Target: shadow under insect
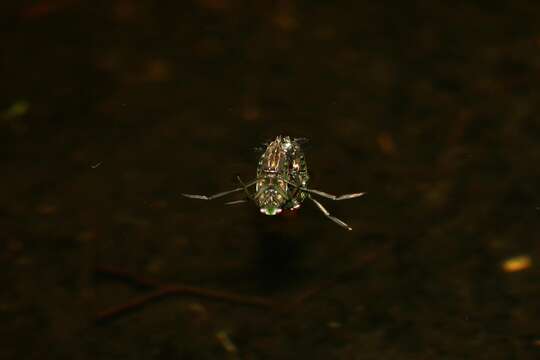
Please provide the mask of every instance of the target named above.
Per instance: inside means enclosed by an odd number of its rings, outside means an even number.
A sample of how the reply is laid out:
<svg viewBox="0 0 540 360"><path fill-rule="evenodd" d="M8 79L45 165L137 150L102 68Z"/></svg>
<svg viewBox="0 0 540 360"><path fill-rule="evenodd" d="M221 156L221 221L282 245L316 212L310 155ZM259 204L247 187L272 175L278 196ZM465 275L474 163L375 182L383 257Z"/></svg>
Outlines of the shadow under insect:
<svg viewBox="0 0 540 360"><path fill-rule="evenodd" d="M263 227L259 232L257 253L254 258L254 275L260 291L267 294L275 292L292 287L296 283L300 282L305 275L300 265L305 252L305 241L301 241L294 235L278 229L271 229Z"/></svg>

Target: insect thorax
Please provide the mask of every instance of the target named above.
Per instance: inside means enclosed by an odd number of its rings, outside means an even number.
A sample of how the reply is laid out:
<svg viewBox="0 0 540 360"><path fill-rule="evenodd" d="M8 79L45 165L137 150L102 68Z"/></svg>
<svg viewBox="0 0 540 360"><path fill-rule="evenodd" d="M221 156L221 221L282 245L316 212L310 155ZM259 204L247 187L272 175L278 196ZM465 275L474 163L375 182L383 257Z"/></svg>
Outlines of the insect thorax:
<svg viewBox="0 0 540 360"><path fill-rule="evenodd" d="M300 145L293 139L287 136L285 137L278 136L275 140L268 144L258 163L256 189L255 199L258 205L261 209L267 207L274 208L274 207L287 209L298 207L305 198L305 193L300 191L298 187L305 187L309 179L305 158Z"/></svg>

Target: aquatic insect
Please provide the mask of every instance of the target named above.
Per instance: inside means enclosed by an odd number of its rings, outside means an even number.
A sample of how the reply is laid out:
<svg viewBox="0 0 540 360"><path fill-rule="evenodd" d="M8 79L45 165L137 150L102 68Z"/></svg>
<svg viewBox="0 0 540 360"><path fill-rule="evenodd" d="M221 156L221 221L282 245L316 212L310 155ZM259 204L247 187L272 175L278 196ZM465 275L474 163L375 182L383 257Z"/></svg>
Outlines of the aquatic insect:
<svg viewBox="0 0 540 360"><path fill-rule="evenodd" d="M187 194L181 194L189 198L207 200L211 200L237 192L244 191L248 199L252 200L259 208L261 213L268 215L275 215L285 210L298 209L306 198L312 201L327 218L344 228L352 230L346 223L330 214L312 195L317 195L334 200L343 200L357 198L366 193L354 193L337 196L318 190L307 188L309 177L304 154L301 145L308 140L301 138L291 138L287 136L278 136L272 142L265 144L265 149L258 162L256 178L246 184L237 176L241 187L207 196L203 195ZM229 205L236 204L248 201L244 199L225 203ZM255 185L255 193L251 194L248 189Z"/></svg>

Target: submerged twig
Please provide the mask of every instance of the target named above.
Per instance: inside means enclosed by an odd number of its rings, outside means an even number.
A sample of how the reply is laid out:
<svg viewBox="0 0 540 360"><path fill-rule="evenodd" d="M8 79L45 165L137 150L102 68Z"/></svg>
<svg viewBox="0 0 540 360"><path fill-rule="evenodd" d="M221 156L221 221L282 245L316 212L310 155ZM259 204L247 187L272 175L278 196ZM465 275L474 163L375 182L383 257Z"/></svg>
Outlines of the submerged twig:
<svg viewBox="0 0 540 360"><path fill-rule="evenodd" d="M111 319L139 308L151 302L153 302L167 296L182 295L196 296L226 302L258 307L269 308L273 306L272 301L259 297L245 296L229 292L220 291L194 287L171 285L169 286L164 286L144 296L137 297L130 301L121 305L107 309L98 313L96 321L100 322Z"/></svg>
<svg viewBox="0 0 540 360"><path fill-rule="evenodd" d="M388 250L389 246L385 246L384 248L367 254L361 258L357 266L353 268L339 273L333 276L329 279L292 297L291 299L280 301L262 297L245 295L230 292L177 284L161 284L156 281L143 277L137 276L129 272L109 267L98 267L95 271L99 274L114 277L129 282L136 286L152 289L150 293L134 298L123 304L109 308L99 312L96 317L97 322L104 322L116 318L129 312L134 311L148 304L169 296L194 296L229 303L247 306L283 311L287 312L295 309L321 292L337 284L341 280L361 270L368 264L372 262L378 258L380 254Z"/></svg>
<svg viewBox="0 0 540 360"><path fill-rule="evenodd" d="M253 296L247 296L231 292L215 290L191 286L172 284L161 285L156 282L143 277L139 277L122 270L100 266L97 270L98 274L113 276L133 283L140 286L155 288L151 293L135 298L124 304L106 309L98 313L96 319L99 323L105 321L135 310L147 304L158 300L168 296L176 296L183 295L200 297L225 302L242 305L266 308L273 308L273 302L265 298Z"/></svg>

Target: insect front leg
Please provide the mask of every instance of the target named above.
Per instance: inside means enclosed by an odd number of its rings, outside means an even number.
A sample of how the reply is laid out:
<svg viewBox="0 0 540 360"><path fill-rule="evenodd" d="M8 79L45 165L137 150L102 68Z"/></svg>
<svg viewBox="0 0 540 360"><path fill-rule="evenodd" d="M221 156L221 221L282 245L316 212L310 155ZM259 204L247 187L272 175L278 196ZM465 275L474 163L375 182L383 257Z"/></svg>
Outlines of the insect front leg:
<svg viewBox="0 0 540 360"><path fill-rule="evenodd" d="M254 197L250 194L247 188L250 186L251 186L259 179L256 179L248 184L249 185L244 184L240 177L238 176L237 175L237 180L239 181L242 186L242 188L245 192L247 197L252 200L254 201ZM225 205L234 205L247 202L247 200L245 199L239 199L241 200L237 200L226 202Z"/></svg>
<svg viewBox="0 0 540 360"><path fill-rule="evenodd" d="M249 193L248 188L261 179L259 178L258 178L247 184L244 184L240 177L238 176L237 175L237 179L243 187L239 188L244 190L247 197L251 200L255 202L258 196L262 195L262 191L259 191L253 195ZM232 201L224 203L227 205L233 205L247 202L247 200L245 199L242 199L238 200ZM266 187L262 189L266 189Z"/></svg>
<svg viewBox="0 0 540 360"><path fill-rule="evenodd" d="M242 186L242 188L245 192L246 195L249 199L254 200L253 196L249 193L248 188L250 186L254 185L257 181L257 179L252 181L248 185L244 184L240 177L241 176L237 176L237 180L239 181Z"/></svg>
<svg viewBox="0 0 540 360"><path fill-rule="evenodd" d="M230 190L207 196L206 195L186 194L182 193L181 195L189 198L205 200L211 200L237 192L244 190L247 194L247 188L251 187L252 186L256 183L256 179L247 184L243 184L241 181L242 187L237 188Z"/></svg>

